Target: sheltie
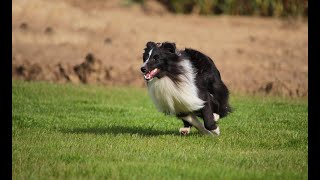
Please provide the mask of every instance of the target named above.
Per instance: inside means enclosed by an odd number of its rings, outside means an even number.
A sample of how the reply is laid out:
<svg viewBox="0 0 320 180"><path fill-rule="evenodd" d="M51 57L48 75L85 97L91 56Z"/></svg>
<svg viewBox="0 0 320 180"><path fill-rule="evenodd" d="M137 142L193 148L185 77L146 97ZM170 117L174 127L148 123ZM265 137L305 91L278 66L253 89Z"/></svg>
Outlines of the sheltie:
<svg viewBox="0 0 320 180"><path fill-rule="evenodd" d="M188 48L181 50L177 50L175 43L167 42L162 43L148 42L143 54L143 64L141 70L147 85L149 94L153 102L158 110L166 114L175 116L183 121L184 127L180 128L179 132L183 135L188 135L193 125L200 133L210 135L220 135L220 130L217 124L218 119L226 116L231 112L231 108L228 102L229 96L229 90L223 82L220 73L211 58L196 50ZM204 119L202 124L197 117Z"/></svg>

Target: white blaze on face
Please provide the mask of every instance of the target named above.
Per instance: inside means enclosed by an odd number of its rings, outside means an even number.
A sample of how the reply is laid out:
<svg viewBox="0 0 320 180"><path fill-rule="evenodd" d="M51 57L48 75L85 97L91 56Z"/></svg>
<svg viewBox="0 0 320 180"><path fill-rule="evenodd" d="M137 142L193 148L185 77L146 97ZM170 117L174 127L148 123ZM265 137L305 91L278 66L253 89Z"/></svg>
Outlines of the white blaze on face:
<svg viewBox="0 0 320 180"><path fill-rule="evenodd" d="M153 50L153 48L149 51L148 55L149 53L149 55L148 59L144 62L142 66L145 66L146 64L149 60Z"/></svg>

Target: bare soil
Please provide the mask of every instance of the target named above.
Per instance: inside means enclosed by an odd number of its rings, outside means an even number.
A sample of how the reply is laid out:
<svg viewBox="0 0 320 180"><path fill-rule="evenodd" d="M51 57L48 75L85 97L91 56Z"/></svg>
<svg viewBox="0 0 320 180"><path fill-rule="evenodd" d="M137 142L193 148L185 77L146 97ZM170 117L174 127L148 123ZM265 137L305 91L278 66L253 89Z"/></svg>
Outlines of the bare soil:
<svg viewBox="0 0 320 180"><path fill-rule="evenodd" d="M220 71L222 78L231 91L252 94L267 94L294 97L308 97L308 24L306 20L300 19L294 20L290 19L284 20L272 18L220 16L176 15L170 13L163 7L154 1L147 1L145 6L134 5L126 7L122 1L112 0L108 1L90 0L58 0L54 1L46 0L14 0L12 4L12 79L39 80L66 83L95 83L107 85L127 85L141 87L145 86L140 70L143 50L147 41L162 42L166 41L175 42L180 50L186 47L196 49L211 57Z"/></svg>

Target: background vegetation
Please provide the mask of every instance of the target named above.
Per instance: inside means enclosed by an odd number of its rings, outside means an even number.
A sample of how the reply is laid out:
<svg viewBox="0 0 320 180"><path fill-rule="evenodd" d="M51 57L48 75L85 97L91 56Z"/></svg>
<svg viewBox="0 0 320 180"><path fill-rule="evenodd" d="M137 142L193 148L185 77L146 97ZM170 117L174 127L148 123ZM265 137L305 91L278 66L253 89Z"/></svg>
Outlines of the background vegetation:
<svg viewBox="0 0 320 180"><path fill-rule="evenodd" d="M295 16L293 17L301 16L308 17L308 0L157 0L160 2L172 12L177 13L182 13L187 14L195 11L200 14L206 15L215 14L243 15L252 15L267 16L282 17L286 17ZM132 0L140 3L145 3L146 0Z"/></svg>

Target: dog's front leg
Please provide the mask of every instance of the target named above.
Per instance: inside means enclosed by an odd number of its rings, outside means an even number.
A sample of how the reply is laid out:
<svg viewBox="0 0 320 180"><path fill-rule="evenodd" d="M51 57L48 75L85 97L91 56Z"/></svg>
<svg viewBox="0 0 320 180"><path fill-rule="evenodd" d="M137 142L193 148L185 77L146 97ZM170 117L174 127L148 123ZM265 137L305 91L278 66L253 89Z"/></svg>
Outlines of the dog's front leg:
<svg viewBox="0 0 320 180"><path fill-rule="evenodd" d="M179 129L179 133L182 135L188 135L190 132L192 125L188 122L182 119L184 125L185 126Z"/></svg>
<svg viewBox="0 0 320 180"><path fill-rule="evenodd" d="M197 129L200 133L208 135L212 135L212 132L211 132L207 129L205 127L196 117L196 116L192 114L193 115L188 115L180 118L186 121Z"/></svg>

